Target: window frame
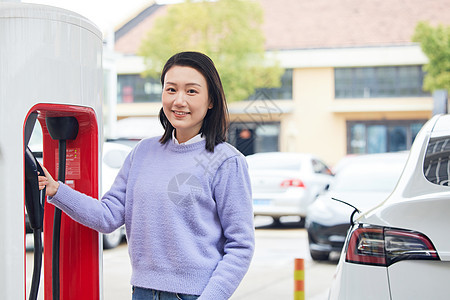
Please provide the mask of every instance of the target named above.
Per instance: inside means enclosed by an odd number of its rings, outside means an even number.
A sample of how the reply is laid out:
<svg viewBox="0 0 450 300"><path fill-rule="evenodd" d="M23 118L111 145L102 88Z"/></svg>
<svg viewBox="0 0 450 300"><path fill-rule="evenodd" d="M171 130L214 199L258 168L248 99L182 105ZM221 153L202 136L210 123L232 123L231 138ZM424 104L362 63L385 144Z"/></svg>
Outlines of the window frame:
<svg viewBox="0 0 450 300"><path fill-rule="evenodd" d="M414 119L412 120L349 120L346 122L347 132L347 154L368 154L368 127L373 126L384 126L386 131L386 150L388 150L383 152L396 152L394 151L389 151L390 147L389 134L389 129L399 126L403 126L407 128L406 139L406 150L410 149L415 138L420 129L414 132L412 126L416 124L422 124L421 127L426 123L427 119ZM365 125L365 133L364 139L365 141L364 152L353 152L351 142L352 144L352 126L360 124ZM384 153L382 152L369 152L372 153Z"/></svg>
<svg viewBox="0 0 450 300"><path fill-rule="evenodd" d="M406 65L402 66L385 66L363 67L350 67L334 68L334 95L335 99L370 98L393 98L416 97L428 97L432 94L423 90L423 81L426 74L421 65Z"/></svg>
<svg viewBox="0 0 450 300"><path fill-rule="evenodd" d="M248 97L245 101L259 100L293 100L293 77L294 69L290 68L286 68L283 74L280 79L281 81L281 86L274 88L257 88L253 94Z"/></svg>
<svg viewBox="0 0 450 300"><path fill-rule="evenodd" d="M117 103L152 103L161 101L162 87L158 79L150 77L143 77L139 74L117 74ZM123 101L124 95L124 87L129 87L131 90L132 101ZM146 85L150 86L151 91L147 92L146 89Z"/></svg>

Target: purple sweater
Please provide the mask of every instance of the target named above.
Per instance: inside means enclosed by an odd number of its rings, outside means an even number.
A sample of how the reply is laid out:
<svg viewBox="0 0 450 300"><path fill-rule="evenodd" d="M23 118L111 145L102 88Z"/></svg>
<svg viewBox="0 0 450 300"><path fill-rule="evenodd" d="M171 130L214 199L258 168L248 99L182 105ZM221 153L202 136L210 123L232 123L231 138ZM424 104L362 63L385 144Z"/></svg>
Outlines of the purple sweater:
<svg viewBox="0 0 450 300"><path fill-rule="evenodd" d="M230 298L247 271L254 251L254 229L250 182L245 157L229 144L223 143L216 146L213 154L205 150L205 140L187 145L178 145L170 141L164 145L160 144L157 137L141 141L132 151L125 161L111 188L100 201L78 192L61 183L56 195L50 198L49 202L60 208L75 220L87 226L104 233L110 233L125 223L132 270L131 284L135 286L173 292L201 295L199 299L217 300Z"/></svg>

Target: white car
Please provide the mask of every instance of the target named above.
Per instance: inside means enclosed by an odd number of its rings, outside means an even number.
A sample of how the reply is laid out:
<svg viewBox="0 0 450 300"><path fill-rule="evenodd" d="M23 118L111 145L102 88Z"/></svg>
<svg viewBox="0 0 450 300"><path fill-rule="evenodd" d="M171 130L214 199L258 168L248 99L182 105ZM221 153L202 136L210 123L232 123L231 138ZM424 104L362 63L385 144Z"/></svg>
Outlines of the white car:
<svg viewBox="0 0 450 300"><path fill-rule="evenodd" d="M328 186L334 177L327 165L314 155L302 153L276 152L269 152L267 153L257 153L246 157L249 167L249 173L252 185L253 203L254 215L271 216L276 223L283 216L300 216L302 224L306 215L307 207L314 201L315 197Z"/></svg>
<svg viewBox="0 0 450 300"><path fill-rule="evenodd" d="M132 149L130 146L118 143L112 142L106 142L103 144L102 171L102 189L101 193L102 195L109 190L114 181L116 176L120 169L125 159ZM117 247L121 242L125 236L125 232L124 225L113 232L108 234L103 234L103 246L105 249L109 249Z"/></svg>
<svg viewBox="0 0 450 300"><path fill-rule="evenodd" d="M449 234L450 224L450 193L449 180L450 166L449 162L450 152L450 115L440 115L434 117L424 125L414 142L407 163L396 187L391 195L377 207L359 216L347 236L330 291L329 299L390 299L394 300L409 299L450 299L450 238Z"/></svg>

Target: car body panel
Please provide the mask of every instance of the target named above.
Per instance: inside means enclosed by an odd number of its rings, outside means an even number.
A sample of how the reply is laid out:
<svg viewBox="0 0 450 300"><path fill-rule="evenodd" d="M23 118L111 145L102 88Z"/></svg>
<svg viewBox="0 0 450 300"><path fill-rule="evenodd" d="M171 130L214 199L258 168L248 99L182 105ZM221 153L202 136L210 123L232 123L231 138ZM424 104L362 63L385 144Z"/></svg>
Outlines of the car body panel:
<svg viewBox="0 0 450 300"><path fill-rule="evenodd" d="M273 189L270 191L266 191L256 188L256 190L253 194L254 211L255 215L281 216L298 215L305 215L307 212L303 208L307 206L306 202L307 200L306 193L303 188L284 188L277 191Z"/></svg>
<svg viewBox="0 0 450 300"><path fill-rule="evenodd" d="M431 299L435 300L442 299L449 299L450 295L450 285L448 281L450 277L450 262L415 260L410 260L408 261L401 261L392 265L388 268L388 272L390 284L390 291L393 300L427 299Z"/></svg>
<svg viewBox="0 0 450 300"><path fill-rule="evenodd" d="M391 299L389 289L383 289L379 287L387 287L389 284L389 277L386 268L346 263L341 259L337 269L337 271L330 290L329 300L358 300L362 299L367 300Z"/></svg>

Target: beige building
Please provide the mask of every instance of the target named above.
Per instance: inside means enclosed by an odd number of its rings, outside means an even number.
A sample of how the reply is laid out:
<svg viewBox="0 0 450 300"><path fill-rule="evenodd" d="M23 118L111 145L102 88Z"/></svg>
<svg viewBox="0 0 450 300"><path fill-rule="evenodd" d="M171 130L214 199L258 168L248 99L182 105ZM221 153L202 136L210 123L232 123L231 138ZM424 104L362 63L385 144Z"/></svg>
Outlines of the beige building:
<svg viewBox="0 0 450 300"><path fill-rule="evenodd" d="M230 103L229 107L231 122L229 140L245 154L267 151L293 151L314 153L331 165L347 154L396 151L408 149L421 126L433 115L433 97L422 90L423 73L422 66L428 62L418 44L412 43L411 38L418 21L429 21L432 25L450 23L450 0L425 1L421 0L388 1L384 0L319 0L315 1L295 0L259 0L265 13L263 28L266 38L267 57L276 57L286 71L283 76L281 89L260 89L248 100ZM118 84L118 98L117 113L118 119L133 117L157 117L160 107L160 86L158 81L140 77L143 67L142 59L136 55L140 42L157 17L165 14L168 6L154 4L140 12L115 31L115 50L122 55L117 62Z"/></svg>

